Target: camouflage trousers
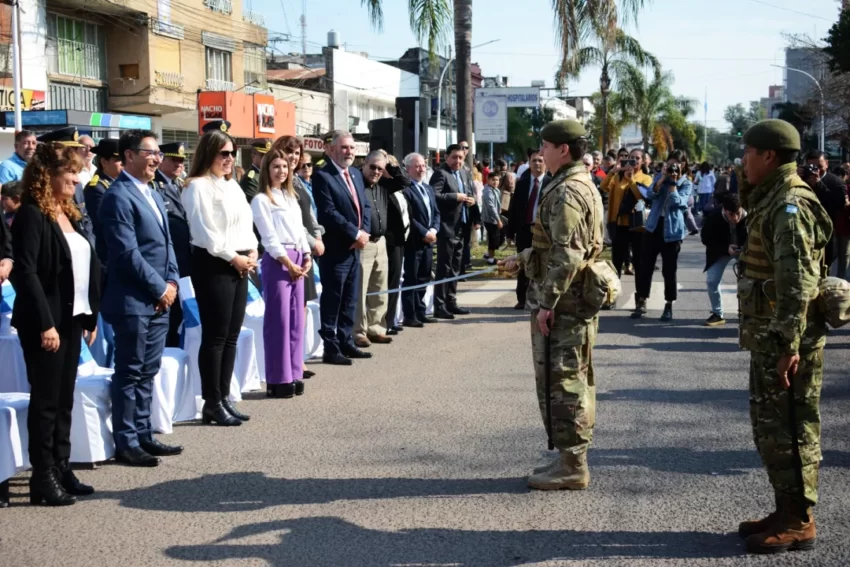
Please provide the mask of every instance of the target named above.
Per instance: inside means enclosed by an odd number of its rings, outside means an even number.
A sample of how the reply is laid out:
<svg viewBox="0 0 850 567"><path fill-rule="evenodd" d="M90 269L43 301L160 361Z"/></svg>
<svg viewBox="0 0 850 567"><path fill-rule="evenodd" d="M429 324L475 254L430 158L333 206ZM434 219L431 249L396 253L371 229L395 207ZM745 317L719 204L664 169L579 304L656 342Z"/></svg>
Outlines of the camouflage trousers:
<svg viewBox="0 0 850 567"><path fill-rule="evenodd" d="M550 333L550 349L551 367L550 387L552 426L551 437L556 448L573 452L577 454L586 451L591 442L595 416L595 385L591 354L598 326L598 319L589 322L556 312L554 325ZM546 403L545 338L540 332L536 320L537 310L533 310L531 320L532 349L538 400L544 425L548 429Z"/></svg>
<svg viewBox="0 0 850 567"><path fill-rule="evenodd" d="M776 369L779 355L751 351L749 398L751 422L755 444L767 472L777 500L792 501L805 508L817 504L818 471L821 458L820 436L821 432L819 405L823 374L823 348L807 353L802 353L797 372L791 380L796 421L792 421L789 392L783 389L779 382ZM792 441L795 431L798 441L800 462L794 457Z"/></svg>

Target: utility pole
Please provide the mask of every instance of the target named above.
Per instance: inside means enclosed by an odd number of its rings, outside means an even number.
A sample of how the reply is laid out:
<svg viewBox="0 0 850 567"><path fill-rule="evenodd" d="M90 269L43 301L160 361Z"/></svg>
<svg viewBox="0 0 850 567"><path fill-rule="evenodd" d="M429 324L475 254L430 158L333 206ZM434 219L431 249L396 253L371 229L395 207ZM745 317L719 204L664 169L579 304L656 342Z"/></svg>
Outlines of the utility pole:
<svg viewBox="0 0 850 567"><path fill-rule="evenodd" d="M705 88L704 111L704 136L703 149L704 153L703 157L703 161L707 161L708 154L707 149L707 107L708 109L707 100L707 85Z"/></svg>
<svg viewBox="0 0 850 567"><path fill-rule="evenodd" d="M11 0L11 2L3 2L11 5L12 9L12 23L13 73L14 95L14 113L15 131L19 133L22 129L21 102L21 69L20 52L19 23L19 6L17 0Z"/></svg>
<svg viewBox="0 0 850 567"><path fill-rule="evenodd" d="M302 14L300 20L302 34L301 36L303 63L306 67L307 61L307 47L306 30L307 26L306 17L306 0L302 0Z"/></svg>

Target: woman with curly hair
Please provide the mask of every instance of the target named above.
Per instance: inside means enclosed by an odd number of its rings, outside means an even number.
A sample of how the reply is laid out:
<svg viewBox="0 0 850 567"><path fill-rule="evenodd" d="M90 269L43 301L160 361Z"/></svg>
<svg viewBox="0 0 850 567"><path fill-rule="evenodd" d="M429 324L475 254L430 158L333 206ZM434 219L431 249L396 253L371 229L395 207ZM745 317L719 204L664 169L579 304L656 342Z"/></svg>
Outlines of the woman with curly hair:
<svg viewBox="0 0 850 567"><path fill-rule="evenodd" d="M57 506L74 504L76 496L93 494L94 489L81 483L70 468L70 432L75 383L81 348L81 336L85 333L88 345L94 343L99 308L101 267L93 248L80 226L81 213L72 200L83 163L76 149L47 143L39 146L24 172L22 203L12 227L12 238L15 262L11 278L17 294L11 324L17 329L24 356L31 393L28 415L29 455L33 470L30 482L30 503Z"/></svg>

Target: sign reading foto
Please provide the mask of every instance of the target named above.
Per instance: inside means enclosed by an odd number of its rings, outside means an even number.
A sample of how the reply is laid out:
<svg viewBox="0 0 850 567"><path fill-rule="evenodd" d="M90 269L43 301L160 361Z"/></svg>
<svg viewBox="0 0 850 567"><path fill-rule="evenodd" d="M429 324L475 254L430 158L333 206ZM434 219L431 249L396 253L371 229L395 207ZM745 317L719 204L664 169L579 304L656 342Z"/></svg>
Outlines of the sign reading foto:
<svg viewBox="0 0 850 567"><path fill-rule="evenodd" d="M507 100L503 97L494 97L488 98L480 97L476 97L474 108L475 133L476 143L481 142L503 143L507 142L508 121L507 118Z"/></svg>

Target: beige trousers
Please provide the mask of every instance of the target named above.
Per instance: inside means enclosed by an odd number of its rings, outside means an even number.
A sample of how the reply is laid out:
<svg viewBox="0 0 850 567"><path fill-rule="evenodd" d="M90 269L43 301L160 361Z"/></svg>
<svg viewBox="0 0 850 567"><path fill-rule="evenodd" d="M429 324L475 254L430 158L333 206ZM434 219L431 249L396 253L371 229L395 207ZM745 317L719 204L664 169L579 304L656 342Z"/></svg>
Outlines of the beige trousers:
<svg viewBox="0 0 850 567"><path fill-rule="evenodd" d="M384 294L367 297L368 293L379 291L386 291L388 287L388 261L385 238L381 237L378 242L369 242L360 254L360 288L355 321L354 336L365 336L384 335L386 331L384 324L387 308L388 295Z"/></svg>

